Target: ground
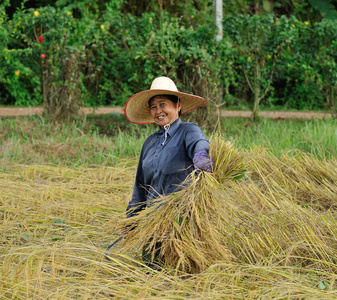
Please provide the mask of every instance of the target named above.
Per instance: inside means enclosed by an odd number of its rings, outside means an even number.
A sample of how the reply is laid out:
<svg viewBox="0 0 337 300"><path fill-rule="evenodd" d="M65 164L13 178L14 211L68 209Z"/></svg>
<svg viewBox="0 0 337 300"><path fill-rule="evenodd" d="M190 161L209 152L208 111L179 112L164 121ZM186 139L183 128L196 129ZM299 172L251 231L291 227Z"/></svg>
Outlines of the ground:
<svg viewBox="0 0 337 300"><path fill-rule="evenodd" d="M279 119L288 118L300 118L304 119L319 118L325 118L332 117L330 113L303 112L291 112L269 111L262 111L258 114L262 117ZM0 107L0 116L17 116L38 114L39 115L43 113L43 108L39 107L13 108ZM85 113L106 114L114 112L117 113L123 113L123 107L101 107L95 110L90 108L84 108L80 110ZM232 117L237 116L248 117L252 116L250 111L221 111L222 116Z"/></svg>

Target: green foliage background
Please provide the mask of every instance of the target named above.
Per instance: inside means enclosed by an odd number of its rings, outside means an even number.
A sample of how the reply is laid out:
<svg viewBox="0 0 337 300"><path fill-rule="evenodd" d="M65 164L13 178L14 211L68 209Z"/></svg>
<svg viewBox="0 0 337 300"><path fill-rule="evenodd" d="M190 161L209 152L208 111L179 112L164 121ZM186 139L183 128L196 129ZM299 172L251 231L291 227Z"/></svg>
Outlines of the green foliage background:
<svg viewBox="0 0 337 300"><path fill-rule="evenodd" d="M335 109L337 78L336 68L337 50L337 25L334 1L297 0L270 1L224 0L223 40L219 43L215 39L216 31L213 14L213 1L206 0L164 1L125 1L121 0L99 1L11 1L6 0L0 7L0 73L0 105L34 106L43 104L42 90L43 80L60 81L62 65L67 57L75 52L80 69L81 98L84 106L124 105L128 98L136 92L148 88L156 76L166 75L176 81L179 89L203 96L220 107L252 107L256 96L261 98L260 106L267 108L284 107L290 109L308 110L317 109ZM51 71L45 80L42 73L47 64ZM43 42L39 42L39 36L43 36Z"/></svg>

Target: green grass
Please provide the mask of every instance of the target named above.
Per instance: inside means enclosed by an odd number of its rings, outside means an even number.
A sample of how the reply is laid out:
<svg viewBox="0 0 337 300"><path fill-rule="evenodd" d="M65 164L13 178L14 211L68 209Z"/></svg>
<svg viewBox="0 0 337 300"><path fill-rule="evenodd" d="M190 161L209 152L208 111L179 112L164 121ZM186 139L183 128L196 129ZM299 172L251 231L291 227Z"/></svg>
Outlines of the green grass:
<svg viewBox="0 0 337 300"><path fill-rule="evenodd" d="M45 164L71 166L112 165L124 158L129 157L135 158L139 155L144 139L157 129L154 125L141 126L128 123L123 116L116 114L98 116L88 116L84 119L69 124L59 123L49 123L43 118L39 116L0 119L0 159L4 161L11 161L23 164ZM337 121L333 119L319 120L280 120L262 119L257 123L245 118L222 118L220 134L226 139L234 143L236 147L248 149L258 145L268 148L272 153L278 155L284 150L298 149L309 153L313 153L320 157L337 157ZM212 135L212 128L202 128L208 138Z"/></svg>
<svg viewBox="0 0 337 300"><path fill-rule="evenodd" d="M223 118L222 125L221 135L225 138L235 143L236 146L248 149L257 145L267 148L273 153L278 155L283 151L297 149L309 153L316 154L321 157L337 157L337 120L332 119L302 120L291 119L279 121L281 120L262 119L258 122L253 122L245 118Z"/></svg>
<svg viewBox="0 0 337 300"><path fill-rule="evenodd" d="M0 158L5 161L11 161L22 164L45 164L71 166L114 165L122 159L126 157L136 157L140 151L142 144L146 137L154 130L149 127L140 128L126 124L120 121L118 116L110 116L110 118L104 117L101 119L87 119L74 122L70 124L58 123L48 123L43 117L34 117L12 118L0 119L0 146L2 149Z"/></svg>

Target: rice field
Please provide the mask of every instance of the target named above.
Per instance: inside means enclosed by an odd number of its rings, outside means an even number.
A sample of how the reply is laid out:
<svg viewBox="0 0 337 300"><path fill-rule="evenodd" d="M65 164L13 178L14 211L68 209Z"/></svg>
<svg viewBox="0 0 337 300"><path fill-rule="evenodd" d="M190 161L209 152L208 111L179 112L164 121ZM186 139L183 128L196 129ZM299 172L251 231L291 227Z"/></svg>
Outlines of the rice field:
<svg viewBox="0 0 337 300"><path fill-rule="evenodd" d="M205 213L205 218L200 219L199 240L190 245L185 243L180 252L190 261L201 262L198 268L184 268L174 265L176 256L161 270L152 270L141 261L141 237L122 241L109 251L110 262L105 259L106 248L121 235L120 229L124 221L125 209L131 195L137 163L137 156L143 140L152 128L147 128L142 132L117 130L114 136L108 137L80 126L53 129L48 123L43 126L37 119L22 121L21 127L12 120L1 120L0 211L0 299L337 299L337 228L336 224L337 184L337 161L333 151L321 151L330 147L337 137L327 137L322 132L334 133L335 123L304 123L300 130L293 125L290 135L283 134L281 139L289 143L297 132L311 134L308 152L291 144L275 146L265 138L263 143L254 142L248 135L251 127L254 134L272 137L277 126L285 129L289 124L269 125L269 129L262 132L263 123L254 128L240 120L232 127L227 124L222 134L224 140L231 140L232 148L223 149L224 159L219 161L221 174L227 174L213 186L213 190L203 198L210 201L198 214ZM172 224L173 237L179 242L179 233L185 232L184 237L196 239L196 234L188 236L189 228L173 216L167 220ZM244 166L245 176L234 181L237 174L230 173L240 162ZM248 144L244 144L243 131L247 131L246 139ZM201 190L197 180L194 192ZM207 175L198 179L207 183ZM208 235L212 246L206 245ZM203 226L206 219L210 222L208 226ZM149 237L145 229L142 237ZM190 254L193 247L195 256ZM313 147L318 144L321 150ZM12 125L11 133L7 130Z"/></svg>

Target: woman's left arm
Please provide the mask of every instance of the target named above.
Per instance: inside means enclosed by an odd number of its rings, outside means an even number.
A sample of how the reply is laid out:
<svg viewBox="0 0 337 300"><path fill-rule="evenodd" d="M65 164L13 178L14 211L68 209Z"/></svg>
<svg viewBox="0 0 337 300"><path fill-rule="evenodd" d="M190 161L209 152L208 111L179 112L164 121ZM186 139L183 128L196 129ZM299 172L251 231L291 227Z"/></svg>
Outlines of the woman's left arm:
<svg viewBox="0 0 337 300"><path fill-rule="evenodd" d="M188 131L186 129L185 141L186 147L190 157L193 161L195 168L203 171L212 172L214 165L208 154L209 148L209 142L205 137L199 126L193 123L189 123Z"/></svg>

